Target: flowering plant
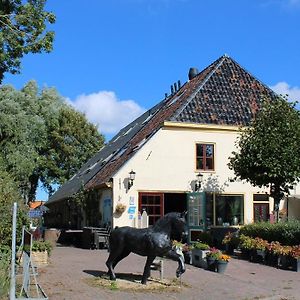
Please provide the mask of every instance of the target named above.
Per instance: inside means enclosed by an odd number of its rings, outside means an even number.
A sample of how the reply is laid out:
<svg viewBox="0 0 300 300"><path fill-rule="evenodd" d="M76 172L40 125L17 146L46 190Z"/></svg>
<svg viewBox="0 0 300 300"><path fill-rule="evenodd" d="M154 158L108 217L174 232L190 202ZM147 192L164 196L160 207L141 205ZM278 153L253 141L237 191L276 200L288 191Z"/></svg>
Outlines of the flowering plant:
<svg viewBox="0 0 300 300"><path fill-rule="evenodd" d="M265 240L258 237L257 236L254 240L254 248L257 250L266 250L269 245L268 241Z"/></svg>
<svg viewBox="0 0 300 300"><path fill-rule="evenodd" d="M296 246L293 246L290 253L293 258L299 259L300 257L300 245Z"/></svg>
<svg viewBox="0 0 300 300"><path fill-rule="evenodd" d="M193 246L186 243L187 244L183 244L182 249L183 252L188 252L192 250L193 248Z"/></svg>
<svg viewBox="0 0 300 300"><path fill-rule="evenodd" d="M228 232L224 237L222 241L222 243L226 245L230 245L236 247L237 247L240 241L239 237L237 233L238 232Z"/></svg>
<svg viewBox="0 0 300 300"><path fill-rule="evenodd" d="M229 262L229 261L231 257L229 255L221 254L218 260L220 260L224 261Z"/></svg>
<svg viewBox="0 0 300 300"><path fill-rule="evenodd" d="M206 257L211 258L217 260L222 256L222 252L218 249L214 247L212 248L210 248L210 250L206 255Z"/></svg>
<svg viewBox="0 0 300 300"><path fill-rule="evenodd" d="M282 253L282 245L277 241L273 241L267 246L267 250L272 253L276 255L278 255Z"/></svg>
<svg viewBox="0 0 300 300"><path fill-rule="evenodd" d="M120 214L124 212L126 209L126 205L122 203L118 203L115 208L115 212Z"/></svg>

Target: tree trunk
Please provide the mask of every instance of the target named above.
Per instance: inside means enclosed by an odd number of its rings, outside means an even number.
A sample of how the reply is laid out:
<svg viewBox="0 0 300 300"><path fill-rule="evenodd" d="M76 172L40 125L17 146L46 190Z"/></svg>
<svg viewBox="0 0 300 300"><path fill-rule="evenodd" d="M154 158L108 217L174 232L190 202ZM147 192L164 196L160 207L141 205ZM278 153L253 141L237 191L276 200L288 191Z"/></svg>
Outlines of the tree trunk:
<svg viewBox="0 0 300 300"><path fill-rule="evenodd" d="M274 184L271 189L271 191L270 195L273 197L274 201L274 212L276 223L279 221L279 206L280 202L283 197L283 194L280 187L280 184Z"/></svg>

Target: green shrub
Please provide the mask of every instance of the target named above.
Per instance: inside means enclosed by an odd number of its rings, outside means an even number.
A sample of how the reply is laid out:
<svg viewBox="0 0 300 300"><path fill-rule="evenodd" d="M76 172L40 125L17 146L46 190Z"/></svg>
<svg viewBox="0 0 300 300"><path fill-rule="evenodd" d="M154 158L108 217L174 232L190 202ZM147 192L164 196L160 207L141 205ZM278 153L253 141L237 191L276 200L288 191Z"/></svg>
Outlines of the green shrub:
<svg viewBox="0 0 300 300"><path fill-rule="evenodd" d="M47 251L49 256L51 254L52 246L50 242L48 241L33 241L32 247L32 251L43 252L43 251Z"/></svg>
<svg viewBox="0 0 300 300"><path fill-rule="evenodd" d="M300 221L296 220L290 220L292 221L281 222L273 224L266 222L255 223L246 225L240 229L240 234L255 238L255 237L259 237L269 242L276 241L280 242L283 245L298 245L300 240Z"/></svg>
<svg viewBox="0 0 300 300"><path fill-rule="evenodd" d="M194 243L193 244L193 248L196 249L205 250L209 250L210 248L210 246L208 244L204 243L200 242L202 241L198 241Z"/></svg>
<svg viewBox="0 0 300 300"><path fill-rule="evenodd" d="M9 291L10 279L9 275L10 273L10 261L11 255L10 248L8 247L4 247L4 246L0 248L0 299L2 299L2 297L7 296Z"/></svg>

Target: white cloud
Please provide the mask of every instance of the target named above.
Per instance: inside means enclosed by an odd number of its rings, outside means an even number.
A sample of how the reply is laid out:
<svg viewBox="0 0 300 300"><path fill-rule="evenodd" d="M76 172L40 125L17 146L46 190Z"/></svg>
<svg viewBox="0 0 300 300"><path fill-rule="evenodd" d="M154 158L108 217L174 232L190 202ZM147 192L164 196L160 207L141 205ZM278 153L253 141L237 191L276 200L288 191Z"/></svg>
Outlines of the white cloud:
<svg viewBox="0 0 300 300"><path fill-rule="evenodd" d="M283 95L288 95L288 98L292 100L293 101L299 101L300 103L300 87L295 86L295 87L290 86L288 83L284 82L279 82L273 86L270 86L270 88L274 90L277 93ZM300 108L300 106L298 103L297 107Z"/></svg>
<svg viewBox="0 0 300 300"><path fill-rule="evenodd" d="M98 130L105 135L109 135L117 133L120 129L132 121L140 115L146 110L139 105L133 100L122 100L118 99L115 93L111 91L99 91L99 92L86 95L84 94L77 96L75 100L66 99L70 104L78 110L84 113L89 121L98 126Z"/></svg>

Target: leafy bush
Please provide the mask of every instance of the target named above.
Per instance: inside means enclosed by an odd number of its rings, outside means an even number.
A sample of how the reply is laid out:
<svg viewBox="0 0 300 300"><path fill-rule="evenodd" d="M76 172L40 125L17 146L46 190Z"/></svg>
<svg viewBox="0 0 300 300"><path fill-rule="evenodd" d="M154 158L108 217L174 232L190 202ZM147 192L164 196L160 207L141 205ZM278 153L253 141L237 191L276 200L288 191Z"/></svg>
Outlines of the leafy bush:
<svg viewBox="0 0 300 300"><path fill-rule="evenodd" d="M194 243L193 244L193 248L196 249L205 250L209 250L210 248L210 246L208 244L204 243L200 242L202 241L198 241Z"/></svg>
<svg viewBox="0 0 300 300"><path fill-rule="evenodd" d="M10 282L9 273L10 275L10 259L11 255L10 248L8 247L1 247L0 250L0 299L8 294Z"/></svg>
<svg viewBox="0 0 300 300"><path fill-rule="evenodd" d="M50 242L48 241L33 241L32 247L32 251L43 252L43 251L47 251L49 256L51 254L52 246Z"/></svg>
<svg viewBox="0 0 300 300"><path fill-rule="evenodd" d="M298 245L300 240L300 221L296 220L290 220L292 221L282 222L272 224L268 222L263 222L246 225L240 229L240 233L253 238L258 237L268 241L268 242L277 241L281 243L279 244L286 245Z"/></svg>

